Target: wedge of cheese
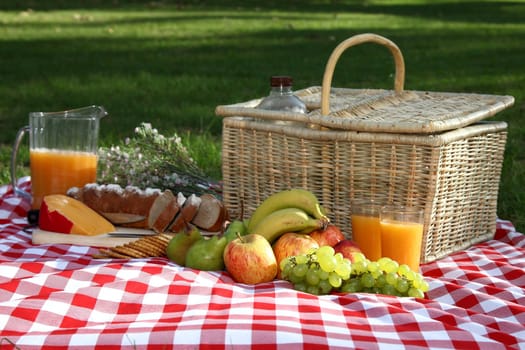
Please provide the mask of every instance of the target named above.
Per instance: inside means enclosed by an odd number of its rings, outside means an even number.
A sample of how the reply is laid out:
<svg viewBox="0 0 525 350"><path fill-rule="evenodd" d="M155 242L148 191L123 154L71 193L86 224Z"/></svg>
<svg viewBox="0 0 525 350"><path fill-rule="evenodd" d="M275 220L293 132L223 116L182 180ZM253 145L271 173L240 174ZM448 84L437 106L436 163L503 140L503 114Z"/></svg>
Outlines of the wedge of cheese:
<svg viewBox="0 0 525 350"><path fill-rule="evenodd" d="M108 220L83 203L73 198L63 195L49 195L44 197L40 210L39 217L39 225L40 229L60 233L86 235L97 235L116 231L115 228Z"/></svg>

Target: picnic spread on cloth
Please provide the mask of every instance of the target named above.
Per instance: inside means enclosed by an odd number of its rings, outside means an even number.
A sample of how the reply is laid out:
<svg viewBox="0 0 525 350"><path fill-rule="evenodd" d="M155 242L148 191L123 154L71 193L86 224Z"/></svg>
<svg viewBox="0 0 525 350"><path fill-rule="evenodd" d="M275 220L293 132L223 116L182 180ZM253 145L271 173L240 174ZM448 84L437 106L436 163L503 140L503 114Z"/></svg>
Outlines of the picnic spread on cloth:
<svg viewBox="0 0 525 350"><path fill-rule="evenodd" d="M33 245L30 232L26 231L29 203L14 195L11 186L1 186L0 191L0 349L39 349L44 346L55 349L194 349L198 348L219 349L349 349L525 349L525 236L515 231L511 222L498 219L496 233L493 238L421 266L421 271L431 288L423 299L363 293L334 294L319 296L295 291L289 282L280 280L251 286L235 283L226 272L205 272L179 266L165 258L121 259L92 259L97 248L64 244ZM28 177L19 180L20 188L28 190L31 184Z"/></svg>
<svg viewBox="0 0 525 350"><path fill-rule="evenodd" d="M38 244L28 223L30 177L18 178L18 186L0 186L0 349L194 349L525 349L525 235L516 231L511 222L497 218L498 192L507 134L506 122L483 120L513 105L514 97L473 94L412 91L404 89L405 64L399 48L387 39L370 33L346 39L334 50L328 62L322 85L296 91L308 108L307 114L256 109L257 100L216 107L216 114L223 119L222 167L223 173L222 199L232 219L246 219L267 195L292 187L312 190L332 218L351 237L352 200L369 199L383 203L395 203L416 207L423 213L424 225L420 271L429 287L423 298L391 296L382 294L333 292L324 296L297 291L290 282L279 279L251 285L237 283L227 271L203 271L181 266L163 256L134 258L112 255L95 258L100 248L93 244L80 244L73 241ZM336 88L330 84L339 55L349 47L367 42L383 45L392 53L396 69L394 90Z"/></svg>

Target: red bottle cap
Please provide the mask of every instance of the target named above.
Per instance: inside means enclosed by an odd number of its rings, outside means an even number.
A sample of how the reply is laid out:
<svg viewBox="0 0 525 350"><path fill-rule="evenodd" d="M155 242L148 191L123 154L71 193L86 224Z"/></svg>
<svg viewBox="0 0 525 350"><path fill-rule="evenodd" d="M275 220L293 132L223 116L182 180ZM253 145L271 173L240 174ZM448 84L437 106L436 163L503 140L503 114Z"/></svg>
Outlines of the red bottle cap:
<svg viewBox="0 0 525 350"><path fill-rule="evenodd" d="M270 83L271 87L288 86L292 86L292 81L293 83L292 77L288 76L272 76L270 80Z"/></svg>

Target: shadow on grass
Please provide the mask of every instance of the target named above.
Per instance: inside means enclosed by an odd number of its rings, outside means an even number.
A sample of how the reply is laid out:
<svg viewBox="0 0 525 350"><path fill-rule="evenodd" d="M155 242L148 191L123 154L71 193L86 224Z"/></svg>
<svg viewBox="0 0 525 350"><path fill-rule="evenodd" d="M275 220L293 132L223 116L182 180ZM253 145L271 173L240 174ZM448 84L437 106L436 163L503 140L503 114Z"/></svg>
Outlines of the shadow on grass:
<svg viewBox="0 0 525 350"><path fill-rule="evenodd" d="M16 129L24 123L28 112L38 110L58 110L92 104L103 104L111 114L102 130L119 138L128 134L141 121L152 121L162 129L195 128L217 134L221 131L221 120L214 116L214 106L261 97L267 93L267 78L273 74L292 74L297 88L320 84L327 59L338 42L353 34L342 30L318 31L281 30L238 35L234 38L217 38L218 44L197 45L190 39L169 39L151 42L146 39L75 39L3 41L1 57L0 114L5 132L0 135L0 142L12 141ZM392 30L385 28L365 28L391 38L403 50L407 71L405 89L417 90L465 91L504 94L522 89L523 76L509 74L514 68L518 70L525 56L525 48L517 46L522 37L520 33L506 33L505 42L493 40L487 41L486 33L449 31L440 33L420 31ZM333 86L363 88L393 88L393 62L386 49L376 45L362 45L349 49L341 58L336 68Z"/></svg>
<svg viewBox="0 0 525 350"><path fill-rule="evenodd" d="M23 0L15 3L10 1L0 2L0 10L41 10L94 8L103 9L152 9L163 15L156 16L147 15L108 21L18 22L8 23L7 27L43 30L56 27L73 27L80 33L85 29L121 24L149 25L162 22L173 23L173 36L167 35L161 38L112 37L108 36L46 39L3 40L0 55L0 115L0 143L11 143L17 128L26 123L27 113L37 110L59 110L91 104L103 104L112 115L102 122L102 140L120 139L130 133L142 121L149 121L160 128L170 131L181 127L220 134L222 121L213 115L215 106L260 97L267 93L267 78L274 74L291 74L297 88L320 84L328 56L339 42L356 33L350 30L298 30L294 28L240 32L233 34L210 33L196 37L176 35L177 21L221 20L226 15L215 11L224 10L229 18L256 19L277 17L283 21L315 16L318 12L378 14L439 19L445 22L464 21L513 24L520 22L525 12L525 3L513 1L502 2L462 1L457 3L434 1L419 5L374 5L364 1L268 1L261 4L255 1L161 1L145 3L138 1L61 1L47 2ZM359 27L359 32L375 32L390 38L399 45L405 57L407 73L405 89L480 92L498 94L512 94L519 100L524 97L522 65L525 60L525 48L522 44L523 33L510 26L500 26L495 31L479 31L477 27L443 27L438 30L421 28L415 30L390 28L386 22L384 26ZM332 85L359 88L391 88L393 84L393 63L384 47L364 45L351 49L340 58ZM302 12L267 13L271 9L298 9ZM256 9L257 11L232 12L233 9Z"/></svg>
<svg viewBox="0 0 525 350"><path fill-rule="evenodd" d="M386 1L378 2L362 0L333 0L317 1L295 0L284 1L274 0L262 1L252 0L238 1L222 0L208 1L188 0L184 1L168 0L161 1L119 0L110 1L104 0L61 0L49 1L27 0L18 1L0 0L0 10L9 11L23 11L28 9L41 11L94 9L107 10L117 9L142 10L164 10L169 11L190 9L205 12L221 10L251 10L255 9L262 12L272 10L310 12L314 13L330 11L334 12L353 12L427 18L431 19L442 18L448 21L475 22L508 24L515 23L519 24L523 22L522 14L525 4L519 1L472 1L468 0L453 2L441 0L434 0L424 1L420 4L390 4Z"/></svg>

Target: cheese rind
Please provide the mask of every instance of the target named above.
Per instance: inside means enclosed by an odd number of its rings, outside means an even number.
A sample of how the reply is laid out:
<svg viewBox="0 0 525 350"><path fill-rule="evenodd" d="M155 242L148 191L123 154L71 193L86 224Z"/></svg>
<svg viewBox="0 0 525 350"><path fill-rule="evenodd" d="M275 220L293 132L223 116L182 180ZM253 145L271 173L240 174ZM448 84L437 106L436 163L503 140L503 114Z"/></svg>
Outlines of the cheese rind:
<svg viewBox="0 0 525 350"><path fill-rule="evenodd" d="M107 220L85 204L73 198L63 195L58 194L45 196L40 209L39 218L39 227L44 230L68 234L91 235L97 235L115 231L115 227Z"/></svg>

